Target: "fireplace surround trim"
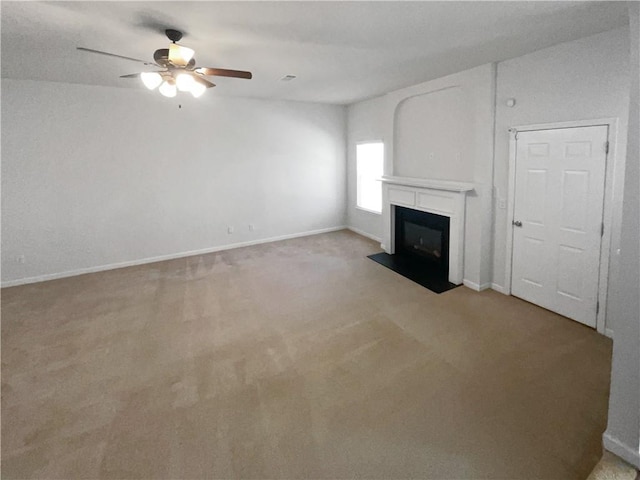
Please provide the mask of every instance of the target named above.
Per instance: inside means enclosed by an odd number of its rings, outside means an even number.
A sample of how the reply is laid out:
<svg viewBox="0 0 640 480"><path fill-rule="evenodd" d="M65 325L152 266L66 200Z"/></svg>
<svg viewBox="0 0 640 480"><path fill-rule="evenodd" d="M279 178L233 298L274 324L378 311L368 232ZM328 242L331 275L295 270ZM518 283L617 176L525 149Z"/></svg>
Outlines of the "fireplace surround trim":
<svg viewBox="0 0 640 480"><path fill-rule="evenodd" d="M383 198L382 218L383 222L383 239L382 248L389 254L395 254L395 205L403 207L449 217L450 221L449 242L449 282L460 285L463 281L464 269L464 233L466 194L474 189L473 183L413 178L385 176L381 178Z"/></svg>

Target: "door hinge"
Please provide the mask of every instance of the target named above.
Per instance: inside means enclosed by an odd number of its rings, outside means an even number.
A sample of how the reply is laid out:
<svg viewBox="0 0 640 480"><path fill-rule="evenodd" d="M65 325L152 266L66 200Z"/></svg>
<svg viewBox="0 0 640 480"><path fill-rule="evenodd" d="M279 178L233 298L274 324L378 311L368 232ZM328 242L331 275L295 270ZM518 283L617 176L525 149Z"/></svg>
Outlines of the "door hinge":
<svg viewBox="0 0 640 480"><path fill-rule="evenodd" d="M596 307L596 314L600 313L599 312L600 305L598 300L597 302Z"/></svg>
<svg viewBox="0 0 640 480"><path fill-rule="evenodd" d="M601 224L601 237L603 237L604 233L604 229L605 227L603 221Z"/></svg>
<svg viewBox="0 0 640 480"><path fill-rule="evenodd" d="M609 141L606 141L604 147L606 155L607 154L609 153L609 145L610 145Z"/></svg>

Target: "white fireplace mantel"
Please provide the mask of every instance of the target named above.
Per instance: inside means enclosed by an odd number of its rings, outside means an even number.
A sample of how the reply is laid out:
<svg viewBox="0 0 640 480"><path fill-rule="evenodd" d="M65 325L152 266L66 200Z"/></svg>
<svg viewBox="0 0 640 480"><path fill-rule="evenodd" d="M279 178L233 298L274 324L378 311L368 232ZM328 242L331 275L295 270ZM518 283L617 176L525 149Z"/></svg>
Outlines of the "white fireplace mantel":
<svg viewBox="0 0 640 480"><path fill-rule="evenodd" d="M462 284L464 272L464 234L466 194L474 189L474 184L465 182L442 180L387 176L381 178L383 194L383 209L382 213L383 227L383 239L382 248L389 254L395 253L395 205L449 217L450 230L449 241L449 282L456 284Z"/></svg>
<svg viewBox="0 0 640 480"><path fill-rule="evenodd" d="M445 180L429 179L391 176L383 176L380 180L385 184L390 184L439 190L454 192L466 192L474 190L474 183Z"/></svg>

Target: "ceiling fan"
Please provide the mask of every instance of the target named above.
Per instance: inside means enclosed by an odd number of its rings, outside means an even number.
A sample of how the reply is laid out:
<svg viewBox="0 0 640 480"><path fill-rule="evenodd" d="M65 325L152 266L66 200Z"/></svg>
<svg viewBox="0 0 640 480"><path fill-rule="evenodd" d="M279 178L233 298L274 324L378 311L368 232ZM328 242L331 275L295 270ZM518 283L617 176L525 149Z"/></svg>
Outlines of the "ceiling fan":
<svg viewBox="0 0 640 480"><path fill-rule="evenodd" d="M194 50L177 44L183 36L182 32L172 29L166 29L165 34L172 43L166 48L156 50L153 55L154 62L150 62L125 56L77 46L78 50L139 62L145 65L159 67L159 71L135 73L121 76L121 78L140 78L145 86L151 90L159 86L159 92L166 97L175 97L178 91L189 92L196 98L202 95L206 89L216 85L204 77L209 76L219 76L248 79L252 78L252 72L208 67L196 67L196 62L194 56Z"/></svg>

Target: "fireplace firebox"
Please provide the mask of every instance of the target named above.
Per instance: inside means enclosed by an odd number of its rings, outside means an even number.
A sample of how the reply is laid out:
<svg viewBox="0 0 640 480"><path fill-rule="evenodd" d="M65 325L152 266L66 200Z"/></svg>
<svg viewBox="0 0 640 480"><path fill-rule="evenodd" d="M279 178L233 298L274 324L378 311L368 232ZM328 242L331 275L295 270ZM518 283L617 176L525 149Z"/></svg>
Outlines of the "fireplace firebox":
<svg viewBox="0 0 640 480"><path fill-rule="evenodd" d="M447 217L422 211L395 206L395 235L396 255L408 256L417 263L422 264L422 268L429 270L434 274L444 279L448 279L449 267L449 227L450 219Z"/></svg>

